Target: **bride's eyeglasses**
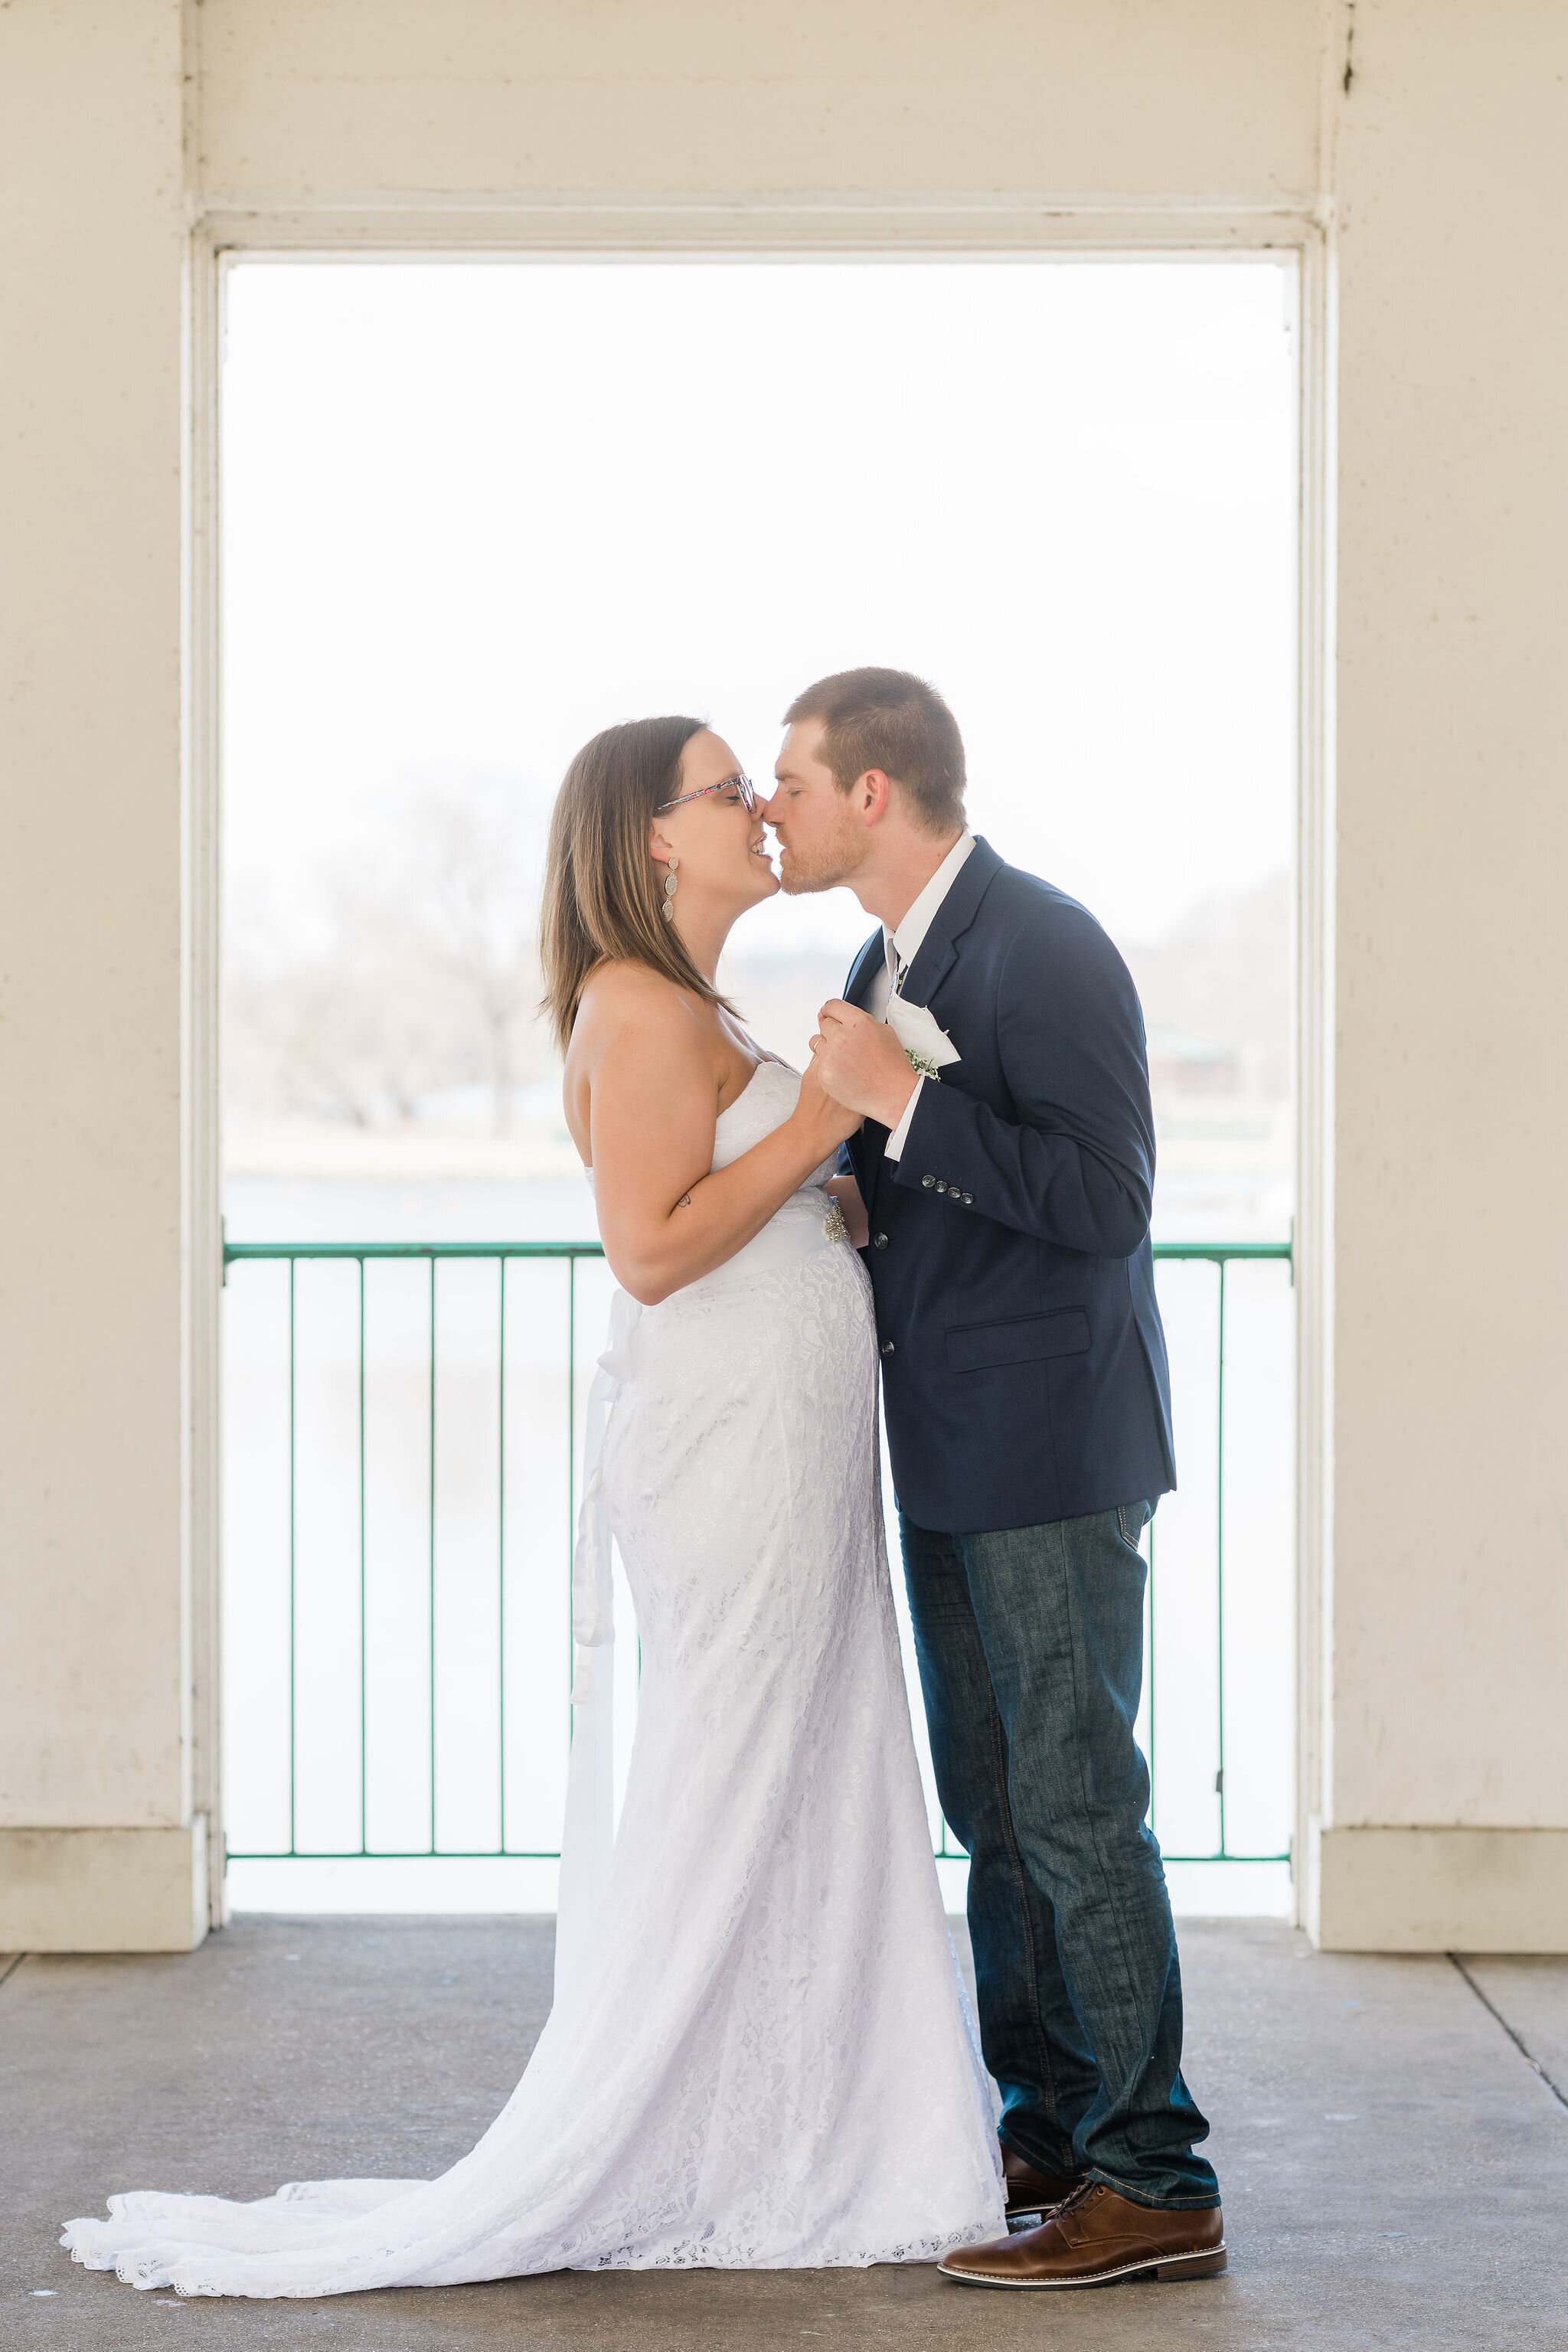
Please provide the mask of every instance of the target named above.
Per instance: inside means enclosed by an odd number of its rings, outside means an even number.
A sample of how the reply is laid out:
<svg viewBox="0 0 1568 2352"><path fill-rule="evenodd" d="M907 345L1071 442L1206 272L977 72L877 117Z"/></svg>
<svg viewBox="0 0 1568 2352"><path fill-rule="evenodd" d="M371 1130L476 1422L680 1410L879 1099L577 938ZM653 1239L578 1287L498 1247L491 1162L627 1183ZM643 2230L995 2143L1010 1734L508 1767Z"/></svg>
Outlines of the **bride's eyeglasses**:
<svg viewBox="0 0 1568 2352"><path fill-rule="evenodd" d="M659 805L654 813L661 814L689 802L714 793L734 791L740 801L749 814L755 813L759 803L758 794L752 781L743 776L732 776L718 783L712 784Z"/></svg>

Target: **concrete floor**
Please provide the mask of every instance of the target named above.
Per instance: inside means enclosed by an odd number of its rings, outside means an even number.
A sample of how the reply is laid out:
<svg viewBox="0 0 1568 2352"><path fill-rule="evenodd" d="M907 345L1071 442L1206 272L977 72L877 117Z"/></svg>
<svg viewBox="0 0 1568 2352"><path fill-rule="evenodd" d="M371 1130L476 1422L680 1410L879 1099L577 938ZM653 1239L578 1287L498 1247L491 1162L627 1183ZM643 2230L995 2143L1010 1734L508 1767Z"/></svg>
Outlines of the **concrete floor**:
<svg viewBox="0 0 1568 2352"><path fill-rule="evenodd" d="M1189 2074L1212 2118L1232 2252L1225 2279L1020 2297L954 2287L928 2268L819 2273L572 2275L301 2303L236 2304L143 2295L72 2265L55 2242L61 2218L100 2210L106 2191L134 2186L261 2194L286 2178L436 2172L468 2148L512 2088L548 2007L552 1922L535 1919L295 1919L250 1916L184 1958L0 1959L0 2345L5 2352L139 2352L143 2346L363 2347L363 2352L443 2352L500 2342L546 2352L720 2352L720 2347L1568 2347L1568 1960L1468 1961L1469 1980L1448 1960L1322 1957L1272 1922L1184 1922Z"/></svg>

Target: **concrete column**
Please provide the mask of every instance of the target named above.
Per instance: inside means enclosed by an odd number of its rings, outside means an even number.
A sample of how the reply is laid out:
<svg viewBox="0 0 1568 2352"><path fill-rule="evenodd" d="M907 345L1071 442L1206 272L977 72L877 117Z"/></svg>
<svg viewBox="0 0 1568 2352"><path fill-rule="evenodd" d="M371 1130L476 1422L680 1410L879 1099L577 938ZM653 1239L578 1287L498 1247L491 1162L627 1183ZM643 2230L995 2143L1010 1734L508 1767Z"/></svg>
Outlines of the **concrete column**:
<svg viewBox="0 0 1568 2352"><path fill-rule="evenodd" d="M0 508L5 517L0 720L5 847L0 858L0 1311L4 1323L3 1469L4 1580L0 1588L0 1949L183 1948L200 1939L208 1920L206 1748L198 1756L195 1648L206 1619L193 1538L186 1061L182 917L183 314L181 0L16 0L0 12L0 306L6 355L0 379Z"/></svg>
<svg viewBox="0 0 1568 2352"><path fill-rule="evenodd" d="M1389 1949L1568 1950L1568 1497L1563 1476L1568 1381L1562 1302L1568 1294L1568 964L1562 900L1568 849L1568 709L1563 693L1568 527L1568 282L1561 257L1568 120L1568 16L1527 1L1433 8L1417 0L1356 0L1333 59L1339 259L1337 1104L1332 1544L1324 1658L1323 1777L1310 1861L1310 1922L1325 1946Z"/></svg>

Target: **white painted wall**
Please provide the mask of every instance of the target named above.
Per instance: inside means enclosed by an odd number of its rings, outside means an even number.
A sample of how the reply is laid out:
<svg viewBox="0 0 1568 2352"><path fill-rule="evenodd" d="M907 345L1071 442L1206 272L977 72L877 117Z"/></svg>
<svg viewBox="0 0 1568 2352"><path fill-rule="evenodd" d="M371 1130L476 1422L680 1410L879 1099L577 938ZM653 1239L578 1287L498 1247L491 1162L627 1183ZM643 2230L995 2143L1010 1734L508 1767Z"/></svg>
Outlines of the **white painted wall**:
<svg viewBox="0 0 1568 2352"><path fill-rule="evenodd" d="M0 1297L5 1375L0 1413L0 1945L189 1944L206 1919L195 1760L183 1409L181 793L183 186L179 0L22 0L0 13L0 512L5 513L0 744L5 809L0 869Z"/></svg>
<svg viewBox="0 0 1568 2352"><path fill-rule="evenodd" d="M1179 234L1253 235L1314 204L1331 230L1338 285L1338 865L1326 921L1338 967L1318 965L1337 1054L1338 1129L1310 1181L1302 1302L1325 1441L1322 1600L1308 1675L1308 1915L1327 1943L1568 1947L1568 1712L1560 1706L1565 1514L1552 1476L1568 1391L1555 1317L1564 1272L1563 960L1552 897L1567 834L1560 687L1568 468L1556 416L1568 361L1568 299L1553 244L1568 173L1568 21L1542 0L1358 0L1353 14L1338 0L939 0L917 12L894 0L208 0L182 15L177 0L17 0L0 11L4 304L15 360L0 387L0 463L16 619L4 658L7 841L0 1254L7 1328L5 1616L0 1625L0 1947L188 1941L207 1789L209 1181L201 796L182 832L182 196L248 237L449 238L455 215L489 242L518 234L519 205L575 205L570 236L637 242L685 194L708 204L695 234L744 240L746 216L711 209L725 194L837 211L837 237L889 196L920 235L919 200L1014 198L998 236ZM184 730L200 777L201 695Z"/></svg>
<svg viewBox="0 0 1568 2352"><path fill-rule="evenodd" d="M200 182L209 192L323 202L359 193L466 194L513 191L598 194L668 191L786 193L992 190L1269 196L1314 185L1319 113L1317 14L1310 0L1130 0L1102 8L1039 0L468 0L458 8L433 0L206 0L195 16L201 44Z"/></svg>
<svg viewBox="0 0 1568 2352"><path fill-rule="evenodd" d="M1358 0L1351 89L1338 108L1340 405L1337 1287L1331 1759L1324 1796L1322 1930L1330 1940L1568 1946L1568 1498L1561 1475L1568 1415L1568 962L1562 899L1568 845L1568 716L1563 695L1568 525L1568 285L1561 253L1568 186L1568 13L1535 0L1432 8L1416 0Z"/></svg>

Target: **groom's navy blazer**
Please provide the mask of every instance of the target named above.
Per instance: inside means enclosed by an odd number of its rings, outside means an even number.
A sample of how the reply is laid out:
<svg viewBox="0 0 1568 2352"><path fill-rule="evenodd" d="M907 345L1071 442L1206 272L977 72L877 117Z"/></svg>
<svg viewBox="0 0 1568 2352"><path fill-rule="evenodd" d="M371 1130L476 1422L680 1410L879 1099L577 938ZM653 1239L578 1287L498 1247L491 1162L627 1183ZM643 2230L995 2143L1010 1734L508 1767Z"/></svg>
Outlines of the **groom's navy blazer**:
<svg viewBox="0 0 1568 2352"><path fill-rule="evenodd" d="M868 1120L846 1149L869 1213L868 1247L895 1488L901 1508L918 1526L964 1533L1049 1522L1157 1496L1175 1485L1165 1343L1154 1291L1149 1232L1155 1150L1142 1013L1130 973L1105 932L1085 908L1048 884L1011 866L979 838L940 906L904 980L903 998L928 1006L962 1058L923 1085L900 1160L884 1160L888 1129ZM858 953L845 988L847 1000L863 1005L885 956L879 929Z"/></svg>

